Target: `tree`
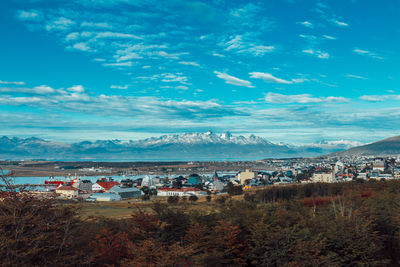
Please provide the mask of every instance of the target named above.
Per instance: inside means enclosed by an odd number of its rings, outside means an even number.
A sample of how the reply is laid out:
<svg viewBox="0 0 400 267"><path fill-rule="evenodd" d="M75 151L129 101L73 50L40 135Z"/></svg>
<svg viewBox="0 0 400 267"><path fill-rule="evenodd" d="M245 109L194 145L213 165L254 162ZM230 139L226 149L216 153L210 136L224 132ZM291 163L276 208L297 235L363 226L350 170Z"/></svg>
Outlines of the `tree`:
<svg viewBox="0 0 400 267"><path fill-rule="evenodd" d="M191 259L192 259L195 266L237 266L244 265L245 261L246 248L246 240L240 240L240 231L238 227L229 223L219 221L217 225L212 229L196 224L190 227L185 238L185 243L192 251Z"/></svg>
<svg viewBox="0 0 400 267"><path fill-rule="evenodd" d="M4 266L18 265L23 266L53 266L76 265L84 257L76 246L78 237L74 234L78 229L78 221L76 217L76 209L70 207L65 205L56 205L54 199L37 198L25 192L11 192L1 191L0 212L0 253L1 261Z"/></svg>

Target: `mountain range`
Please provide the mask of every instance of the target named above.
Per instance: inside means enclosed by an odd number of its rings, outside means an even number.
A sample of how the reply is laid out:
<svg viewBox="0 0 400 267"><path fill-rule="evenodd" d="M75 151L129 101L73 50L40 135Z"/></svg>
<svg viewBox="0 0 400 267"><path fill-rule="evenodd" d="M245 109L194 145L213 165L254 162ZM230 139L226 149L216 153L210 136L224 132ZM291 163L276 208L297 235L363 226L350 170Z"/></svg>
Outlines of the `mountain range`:
<svg viewBox="0 0 400 267"><path fill-rule="evenodd" d="M109 140L85 141L72 143L56 142L33 137L28 138L8 137L4 136L0 138L0 159L36 159L59 160L118 160L125 161L130 160L135 161L168 160L166 161L185 160L252 160L268 158L310 157L323 155L343 150L361 143L342 140L338 141L323 141L307 145L295 146L280 143L276 144L256 135L244 136L234 136L228 132L220 134L209 132L203 133L187 133L171 135L166 135L133 141Z"/></svg>

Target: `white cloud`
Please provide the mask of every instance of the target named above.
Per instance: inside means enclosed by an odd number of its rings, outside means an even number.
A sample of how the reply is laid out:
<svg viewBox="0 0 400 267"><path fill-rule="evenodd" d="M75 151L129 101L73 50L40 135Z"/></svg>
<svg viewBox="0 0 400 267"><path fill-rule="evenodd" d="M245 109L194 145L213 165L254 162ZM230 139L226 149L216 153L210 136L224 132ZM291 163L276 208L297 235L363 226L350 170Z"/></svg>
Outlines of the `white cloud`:
<svg viewBox="0 0 400 267"><path fill-rule="evenodd" d="M43 94L54 93L55 91L54 89L49 86L43 85L35 87L32 89L32 93L33 92L37 94Z"/></svg>
<svg viewBox="0 0 400 267"><path fill-rule="evenodd" d="M350 74L346 74L345 76L349 78L360 79L365 79L363 80L367 79L368 79L368 78L361 76Z"/></svg>
<svg viewBox="0 0 400 267"><path fill-rule="evenodd" d="M72 41L78 39L80 35L78 32L71 32L73 33L69 33L65 38L65 41Z"/></svg>
<svg viewBox="0 0 400 267"><path fill-rule="evenodd" d="M300 34L299 37L306 39L310 41L314 41L318 38L316 36L312 35L310 35Z"/></svg>
<svg viewBox="0 0 400 267"><path fill-rule="evenodd" d="M319 58L323 59L327 59L331 57L330 56L329 53L318 50L316 50L309 48L311 49L306 49L301 51L304 53L305 53L309 54L314 55Z"/></svg>
<svg viewBox="0 0 400 267"><path fill-rule="evenodd" d="M216 57L220 57L223 58L226 56L221 54L214 52L211 54Z"/></svg>
<svg viewBox="0 0 400 267"><path fill-rule="evenodd" d="M175 53L170 53L163 51L159 51L154 53L152 54L154 54L161 57L172 59L180 59L180 56L189 54L187 52Z"/></svg>
<svg viewBox="0 0 400 267"><path fill-rule="evenodd" d="M336 97L332 96L324 97L315 97L309 94L287 95L286 95L270 92L266 94L265 99L266 103L281 104L297 103L301 104L320 103L327 103L344 102L348 102L349 100L343 97Z"/></svg>
<svg viewBox="0 0 400 267"><path fill-rule="evenodd" d="M324 38L330 40L335 40L338 38L331 36L327 35L323 35Z"/></svg>
<svg viewBox="0 0 400 267"><path fill-rule="evenodd" d="M222 43L220 43L220 45L224 46L226 51L232 51L243 54L250 54L254 56L262 56L267 53L273 52L276 49L275 46L268 46L262 45L257 42L253 40L245 40L244 41L245 37L241 35L237 35L235 36L231 36L229 41Z"/></svg>
<svg viewBox="0 0 400 267"><path fill-rule="evenodd" d="M343 27L347 27L350 25L347 23L342 21L336 20L332 20L333 23L338 26Z"/></svg>
<svg viewBox="0 0 400 267"><path fill-rule="evenodd" d="M72 46L74 49L82 51L92 51L91 47L86 43L84 42L78 42L80 43L76 43L73 45Z"/></svg>
<svg viewBox="0 0 400 267"><path fill-rule="evenodd" d="M90 28L96 28L111 29L112 27L109 23L105 22L82 22L81 25L81 27Z"/></svg>
<svg viewBox="0 0 400 267"><path fill-rule="evenodd" d="M379 56L372 52L367 50L364 50L356 48L352 51L356 53L356 54L368 56L376 59L383 59L383 57Z"/></svg>
<svg viewBox="0 0 400 267"><path fill-rule="evenodd" d="M19 20L26 21L41 21L43 18L43 16L41 12L37 10L31 9L33 10L21 10L17 11L17 17Z"/></svg>
<svg viewBox="0 0 400 267"><path fill-rule="evenodd" d="M263 56L264 54L269 53L275 50L275 47L273 46L256 45L239 51L241 53L249 53L255 56Z"/></svg>
<svg viewBox="0 0 400 267"><path fill-rule="evenodd" d="M262 79L266 81L272 82L274 83L289 84L293 83L293 81L283 80L285 79L278 78L268 73L256 72L251 72L250 74L249 72L251 78Z"/></svg>
<svg viewBox="0 0 400 267"><path fill-rule="evenodd" d="M308 21L302 21L304 22L300 22L298 23L308 28L314 28L314 27L313 23L312 23Z"/></svg>
<svg viewBox="0 0 400 267"><path fill-rule="evenodd" d="M158 76L157 74L155 77L160 79L163 82L168 82L166 83L174 82L178 82L183 84L187 84L188 78L180 73L175 74L169 73L164 73Z"/></svg>
<svg viewBox="0 0 400 267"><path fill-rule="evenodd" d="M143 38L132 34L130 34L117 32L113 32L107 31L109 32L101 32L97 33L95 38L97 39L106 38L120 38L125 39L123 38L134 39L141 39Z"/></svg>
<svg viewBox="0 0 400 267"><path fill-rule="evenodd" d="M242 86L251 88L255 86L253 86L251 84L251 82L237 78L233 76L229 75L225 73L217 72L219 71L214 71L214 75L215 73L218 78L225 80L226 83L238 86Z"/></svg>
<svg viewBox="0 0 400 267"><path fill-rule="evenodd" d="M43 101L43 99L39 97L13 97L8 96L4 97L0 97L0 103L5 104L12 105L31 104L35 104L39 103Z"/></svg>
<svg viewBox="0 0 400 267"><path fill-rule="evenodd" d="M126 61L128 62L111 63L105 63L101 64L104 66L117 67L130 67L134 64L130 61Z"/></svg>
<svg viewBox="0 0 400 267"><path fill-rule="evenodd" d="M67 89L67 90L78 93L81 93L85 91L84 87L81 85L76 85L74 86L73 86Z"/></svg>
<svg viewBox="0 0 400 267"><path fill-rule="evenodd" d="M47 24L45 27L46 30L49 31L55 30L64 31L75 25L75 22L71 20L64 17L60 17L56 19L55 19Z"/></svg>
<svg viewBox="0 0 400 267"><path fill-rule="evenodd" d="M139 59L144 58L138 54L134 52L129 52L131 53L128 53L124 55L117 55L113 56L117 59L117 62L130 60L133 59Z"/></svg>
<svg viewBox="0 0 400 267"><path fill-rule="evenodd" d="M181 90L188 90L189 88L189 87L182 85L178 86L177 86L174 88Z"/></svg>
<svg viewBox="0 0 400 267"><path fill-rule="evenodd" d="M181 61L180 60L179 64L183 65L187 65L199 67L201 66L199 64L195 62Z"/></svg>
<svg viewBox="0 0 400 267"><path fill-rule="evenodd" d="M364 95L360 97L360 99L365 101L372 102L380 102L388 100L400 100L400 95Z"/></svg>
<svg viewBox="0 0 400 267"><path fill-rule="evenodd" d="M129 86L127 85L122 85L124 86L120 85L111 85L110 88L114 89L118 89L123 90L128 89Z"/></svg>
<svg viewBox="0 0 400 267"><path fill-rule="evenodd" d="M17 81L4 81L0 80L0 85L25 85L25 82Z"/></svg>

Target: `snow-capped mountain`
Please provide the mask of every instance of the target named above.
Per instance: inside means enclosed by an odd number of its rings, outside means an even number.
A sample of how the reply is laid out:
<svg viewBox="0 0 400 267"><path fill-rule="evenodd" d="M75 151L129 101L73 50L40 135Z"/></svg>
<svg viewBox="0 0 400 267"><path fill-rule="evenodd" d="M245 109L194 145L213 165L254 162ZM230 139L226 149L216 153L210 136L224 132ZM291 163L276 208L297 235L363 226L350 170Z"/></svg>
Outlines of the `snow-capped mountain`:
<svg viewBox="0 0 400 267"><path fill-rule="evenodd" d="M339 149L343 150L348 149L354 147L363 145L363 143L356 141L354 141L344 140L343 139L341 140L330 141L324 140L306 145L307 147L311 147L327 149L335 149L339 150Z"/></svg>
<svg viewBox="0 0 400 267"><path fill-rule="evenodd" d="M72 143L53 142L33 137L24 139L4 137L0 137L0 159L20 159L41 158L63 160L77 160L85 158L91 158L99 160L111 159L116 160L250 160L268 158L301 157L318 156L345 149L354 144L346 141L321 142L303 146L292 146L281 143L274 144L263 138L254 135L246 136L235 136L228 132L220 134L216 134L209 131L205 133L187 133L162 136L133 141L107 140L87 141Z"/></svg>
<svg viewBox="0 0 400 267"><path fill-rule="evenodd" d="M165 145L168 144L185 144L189 145L206 144L223 144L254 145L258 144L271 145L273 144L263 138L252 135L248 137L240 136L234 136L229 132L224 133L220 134L215 134L209 131L205 133L187 133L171 135L164 135L160 137L154 137L142 140L135 142L135 144L143 146Z"/></svg>

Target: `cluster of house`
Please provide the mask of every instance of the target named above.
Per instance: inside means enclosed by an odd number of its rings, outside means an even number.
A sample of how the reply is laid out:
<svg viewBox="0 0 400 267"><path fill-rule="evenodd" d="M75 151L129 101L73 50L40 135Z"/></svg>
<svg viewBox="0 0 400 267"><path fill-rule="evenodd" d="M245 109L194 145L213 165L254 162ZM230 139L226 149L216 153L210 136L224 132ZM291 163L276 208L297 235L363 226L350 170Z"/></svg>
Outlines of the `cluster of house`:
<svg viewBox="0 0 400 267"><path fill-rule="evenodd" d="M345 181L349 181L355 179L387 179L400 178L400 161L391 159L377 158L357 162L343 161L338 160L334 163L323 162L306 164L300 168L293 164L286 166L281 166L272 171L249 169L242 171L219 174L216 171L213 176L193 174L187 176L165 177L154 177L146 176L142 178L121 180L120 183L109 178L102 178L93 183L89 180L83 180L77 179L73 180L69 183L61 183L54 191L62 198L82 198L91 201L116 201L131 198L137 198L145 194L164 196L190 196L194 195L199 196L208 194L225 192L230 184L234 186L241 186L244 190L254 187L272 185L283 185L288 184L318 182L331 183Z"/></svg>
<svg viewBox="0 0 400 267"><path fill-rule="evenodd" d="M113 181L112 179L100 179L95 183L93 183L89 180L82 180L78 178L68 182L61 184L55 189L55 193L61 198L66 199L73 199L77 198L90 200L95 201L112 201L139 197L142 195L142 191L137 188L132 186L128 186L122 182Z"/></svg>
<svg viewBox="0 0 400 267"><path fill-rule="evenodd" d="M313 174L309 179L305 179L301 182L326 182L330 183L334 182L351 181L355 179L361 179L366 180L373 179L377 180L394 179L400 179L400 162L389 158L360 158L360 159L349 161L342 160L330 165L330 169L328 166L316 168Z"/></svg>

